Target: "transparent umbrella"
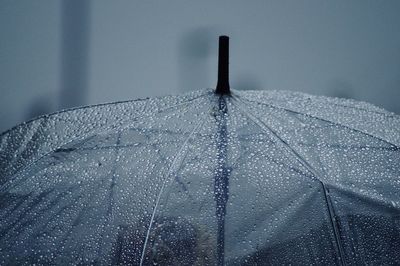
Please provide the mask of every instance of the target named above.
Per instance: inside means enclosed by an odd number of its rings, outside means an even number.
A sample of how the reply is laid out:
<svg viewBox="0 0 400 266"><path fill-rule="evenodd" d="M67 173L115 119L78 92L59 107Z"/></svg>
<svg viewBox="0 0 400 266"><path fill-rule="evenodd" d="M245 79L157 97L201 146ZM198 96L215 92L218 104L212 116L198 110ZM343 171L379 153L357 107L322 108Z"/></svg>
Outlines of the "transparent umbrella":
<svg viewBox="0 0 400 266"><path fill-rule="evenodd" d="M216 94L214 90L206 89L182 95L123 102L79 108L44 116L16 127L0 135L0 265L21 264L179 265L305 265L316 264L321 265L400 264L400 117L367 103L281 91L235 91Z"/></svg>

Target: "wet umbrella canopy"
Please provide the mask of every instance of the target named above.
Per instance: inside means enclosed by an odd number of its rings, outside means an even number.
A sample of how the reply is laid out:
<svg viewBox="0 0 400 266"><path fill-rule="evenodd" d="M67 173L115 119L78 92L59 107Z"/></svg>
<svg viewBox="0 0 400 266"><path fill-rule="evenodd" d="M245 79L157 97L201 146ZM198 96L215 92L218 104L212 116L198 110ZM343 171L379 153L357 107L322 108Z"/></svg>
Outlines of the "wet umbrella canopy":
<svg viewBox="0 0 400 266"><path fill-rule="evenodd" d="M182 95L107 104L75 109L48 115L18 126L0 135L0 264L62 264L205 265L319 264L323 265L400 264L400 117L369 104L348 100L312 96L300 93L276 91L236 91L216 93L211 88Z"/></svg>

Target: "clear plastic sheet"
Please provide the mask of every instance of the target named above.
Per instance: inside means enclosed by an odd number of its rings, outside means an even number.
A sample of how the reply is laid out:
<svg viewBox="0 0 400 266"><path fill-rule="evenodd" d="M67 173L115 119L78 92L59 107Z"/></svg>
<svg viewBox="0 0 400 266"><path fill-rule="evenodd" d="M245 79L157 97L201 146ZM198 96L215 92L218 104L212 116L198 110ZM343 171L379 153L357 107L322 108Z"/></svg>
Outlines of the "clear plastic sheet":
<svg viewBox="0 0 400 266"><path fill-rule="evenodd" d="M400 117L367 103L288 92L268 91L232 91L232 96L216 96L212 90L201 90L189 94L100 105L69 110L45 116L20 125L0 135L0 264L55 264L148 265L354 265L400 265Z"/></svg>

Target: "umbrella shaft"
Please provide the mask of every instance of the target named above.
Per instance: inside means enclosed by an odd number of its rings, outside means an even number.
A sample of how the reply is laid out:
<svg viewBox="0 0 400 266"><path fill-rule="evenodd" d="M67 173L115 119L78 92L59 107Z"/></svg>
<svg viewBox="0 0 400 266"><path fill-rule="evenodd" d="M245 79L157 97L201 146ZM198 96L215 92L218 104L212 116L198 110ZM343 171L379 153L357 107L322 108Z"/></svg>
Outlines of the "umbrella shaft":
<svg viewBox="0 0 400 266"><path fill-rule="evenodd" d="M218 227L217 242L217 250L218 264L219 266L224 265L224 246L225 224L226 206L228 199L228 191L229 177L230 171L227 165L227 129L226 116L227 110L225 97L221 96L219 99L219 111L217 119L217 125L218 127L216 139L217 143L217 157L218 165L216 171L214 187L214 192L216 203L216 215Z"/></svg>

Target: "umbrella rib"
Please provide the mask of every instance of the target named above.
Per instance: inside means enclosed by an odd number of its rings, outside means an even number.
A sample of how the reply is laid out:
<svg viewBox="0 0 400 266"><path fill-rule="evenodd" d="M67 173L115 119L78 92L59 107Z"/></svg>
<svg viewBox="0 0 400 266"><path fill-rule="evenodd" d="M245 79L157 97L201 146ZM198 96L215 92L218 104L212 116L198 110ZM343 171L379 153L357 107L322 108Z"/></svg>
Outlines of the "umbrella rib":
<svg viewBox="0 0 400 266"><path fill-rule="evenodd" d="M384 200L376 197L371 197L370 195L366 195L366 194L359 191L356 191L352 189L346 188L342 186L334 184L329 184L329 186L347 195L354 195L363 199L364 202L371 202L379 205L381 209L386 209L387 211L395 209L396 211L400 211L400 207L397 205L396 207L396 204L392 204L392 205Z"/></svg>
<svg viewBox="0 0 400 266"><path fill-rule="evenodd" d="M362 107L346 105L347 104L340 104L332 102L328 102L329 104L340 107L352 109L363 111L369 113L371 113L381 115L392 118L396 115L393 114L388 114L382 111L372 110L367 109ZM319 96L320 97L326 97L324 96ZM314 97L318 97L318 96L314 96ZM348 100L350 99L345 99Z"/></svg>
<svg viewBox="0 0 400 266"><path fill-rule="evenodd" d="M283 146L293 154L307 170L311 172L316 179L322 183L324 182L318 178L322 174L317 173L316 169L315 169L299 154L283 139L273 130L263 122L259 119L250 113L246 108L241 106L241 100L240 100L235 97L235 101L238 103L237 106L239 110L240 110L248 117L265 132L268 134L272 134L279 142L283 144Z"/></svg>
<svg viewBox="0 0 400 266"><path fill-rule="evenodd" d="M153 209L148 228L143 246L140 262L140 266L142 266L144 261L145 252L150 233L157 209L158 206L163 192L169 177L173 174L175 170L179 168L183 161L183 155L186 153L185 150L189 141L196 132L203 124L205 122L205 118L202 118L197 124L190 133L188 137L185 140L177 152L168 170L167 169L167 174L165 175L163 183L157 197L156 202Z"/></svg>
<svg viewBox="0 0 400 266"><path fill-rule="evenodd" d="M40 116L24 122L24 127L36 121L47 119L53 116L62 114L74 111L100 107L105 106L112 106L120 104L135 104L139 102L144 102L146 107L150 99L162 99L168 96L159 96L161 97L149 98L145 98L132 100L120 101L108 103L103 103L97 104L78 107L71 108ZM167 110L171 108L177 107L191 102L191 101L196 100L205 96L209 94L214 94L210 91L206 91L194 97L178 103L174 105L169 106L162 110L161 111ZM19 124L5 131L0 133L0 138L1 138L22 125Z"/></svg>
<svg viewBox="0 0 400 266"><path fill-rule="evenodd" d="M321 183L324 194L324 197L332 227L335 238L335 240L339 254L338 254L341 265L346 265L344 257L344 249L342 244L340 238L339 230L335 222L335 214L328 195L326 185L319 177L321 174L309 164L306 160L273 130L267 125L259 119L251 114L246 107L241 106L242 101L233 95L234 102L233 100L232 102L234 105L237 101L237 106L239 110L257 125L265 132L270 133L282 143L284 148L286 148L307 170L311 172L316 179Z"/></svg>
<svg viewBox="0 0 400 266"><path fill-rule="evenodd" d="M392 141L387 140L375 135L366 132L362 130L350 127L338 122L336 122L326 119L313 115L307 113L303 113L284 107L277 106L269 103L262 102L246 99L245 98L246 101L264 105L274 108L297 114L307 116L311 118L319 120L339 126L355 131L379 140L384 142L392 146L394 146L398 149L400 149L400 145L390 142ZM237 97L235 97L236 100L241 101Z"/></svg>
<svg viewBox="0 0 400 266"><path fill-rule="evenodd" d="M328 101L327 102L323 102L325 103L336 106L346 108L353 109L375 114L381 115L392 118L396 116L396 114L388 112L385 110L379 107L378 106L379 110L377 109L373 110L364 108L365 107L354 106L348 105L344 103L341 104ZM300 92L294 92L290 90L277 90L273 91L263 91L263 95L264 93L268 96L269 92L274 92L285 93L283 94L289 93L293 95L299 95L299 93L302 97L307 96L307 101L311 95L311 98L312 96L314 102L316 102L322 99L323 100L331 98L331 97L322 96L318 96ZM354 100L346 99L344 100L348 101L352 101ZM261 91L255 91L258 93ZM376 108L376 105L372 107ZM356 104L358 104L357 101Z"/></svg>
<svg viewBox="0 0 400 266"><path fill-rule="evenodd" d="M307 147L319 147L317 146L335 149L341 149L343 150L347 149L356 150L360 150L368 148L369 149L388 151L397 151L397 148L395 147L388 147L364 146L350 145L330 144L325 144L325 143L321 145L309 143L302 142L298 142L299 145Z"/></svg>
<svg viewBox="0 0 400 266"><path fill-rule="evenodd" d="M110 131L115 130L114 125L109 125L100 132L96 132L96 128L80 136L71 139L64 143L62 143L51 149L47 152L42 155L38 158L30 162L26 165L20 167L12 174L10 179L5 182L4 184L0 185L0 192L6 190L10 181L15 179L20 172L39 161L43 158L53 153L57 150L71 143L76 140L83 139L86 137L91 137L95 134L102 134ZM181 103L165 108L154 113L151 113L147 115L139 117L140 116L136 117L126 125L120 129L120 131L131 128L129 127L135 122L141 119L157 114L161 114L161 113L174 108L191 103L192 101L197 100L203 97L208 94L204 94L197 97ZM146 108L147 104L143 106L143 110ZM2 136L0 134L0 139Z"/></svg>

